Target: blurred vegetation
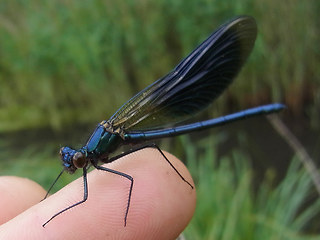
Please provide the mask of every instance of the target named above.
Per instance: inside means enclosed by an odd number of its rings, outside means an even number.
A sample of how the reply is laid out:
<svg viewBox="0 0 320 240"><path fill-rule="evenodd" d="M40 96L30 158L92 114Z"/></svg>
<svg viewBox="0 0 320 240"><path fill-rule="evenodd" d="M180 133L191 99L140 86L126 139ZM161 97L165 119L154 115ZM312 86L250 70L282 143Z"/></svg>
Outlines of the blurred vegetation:
<svg viewBox="0 0 320 240"><path fill-rule="evenodd" d="M314 187L311 178L306 170L302 168L298 159L293 159L283 179L276 184L274 171L269 170L257 188L257 178L256 173L248 161L249 157L241 151L235 149L228 154L220 157L215 147L205 148L202 154L196 157L198 151L192 147L187 149L187 163L192 166L191 171L196 183L198 201L195 216L185 231L186 238L194 240L211 239L233 240L240 239L252 240L265 239L290 240L315 240L320 238L320 234L310 233L311 229L318 231L319 225L315 217L319 217L320 209L320 199L310 200L314 192ZM221 136L210 140L211 144L216 145ZM185 136L184 143L188 142ZM196 161L200 157L201 161Z"/></svg>
<svg viewBox="0 0 320 240"><path fill-rule="evenodd" d="M82 143L90 132L86 126L92 127L103 119L107 119L131 96L168 72L220 25L236 15L252 15L257 21L259 32L255 47L249 60L235 82L209 111L212 116L275 101L282 102L288 105L287 115L307 117L307 126L319 126L320 110L320 50L319 45L320 35L319 22L320 2L316 0L303 1L249 0L232 1L204 0L175 0L126 1L96 0L87 1L65 0L13 0L0 2L0 135L0 157L1 175L16 175L31 178L48 188L62 168L55 154L61 144L73 142ZM269 129L258 130L250 125L259 136L248 144L246 139L233 137L239 144L234 148L222 141L223 146L228 154L215 153L219 136L214 142L212 137L205 138L194 146L183 138L179 138L186 154L182 158L188 160L188 166L195 179L198 193L198 202L196 216L186 231L187 239L320 239L319 235L309 236L305 234L317 229L315 218L320 216L319 200L311 201L312 187L309 177L298 165L297 161L293 161L285 176L274 182L272 177L266 177L258 187L254 186L256 168L249 165L252 157L247 151L250 147L252 152L260 152L258 145L268 145L264 141ZM269 153L283 156L283 152L271 151L253 159L271 161L275 156L270 157ZM75 177L64 176L54 189L59 189ZM275 163L280 165L292 158L288 157ZM37 132L31 138L24 130ZM309 142L318 146L319 141L312 138ZM52 131L39 137L43 129ZM14 134L11 140L7 140L6 133ZM179 140L173 144L179 151ZM196 165L193 159L202 159ZM301 127L300 132L307 132Z"/></svg>
<svg viewBox="0 0 320 240"><path fill-rule="evenodd" d="M184 232L186 239L199 240L212 240L216 239L227 240L243 239L248 240L272 239L279 240L313 240L320 239L319 227L320 209L320 199L316 196L311 178L298 160L294 158L282 179L277 180L277 173L269 168L262 180L250 162L250 156L243 149L234 148L222 156L218 149L219 142L226 142L225 132L221 132L197 141L196 145L192 145L192 138L185 136L178 138L182 145L188 146L185 150L185 157L189 169L194 179L197 193L197 205L194 217ZM30 178L41 183L47 190L61 170L61 166L57 162L57 158L53 157L54 145L50 145L41 151L35 147L29 147L14 156L15 162L9 161L0 162L2 175L16 175ZM64 174L54 187L54 191L58 190L77 177L81 177L81 170L74 175ZM7 152L0 150L0 159L5 159ZM6 143L0 142L3 147Z"/></svg>
<svg viewBox="0 0 320 240"><path fill-rule="evenodd" d="M0 1L0 131L27 128L50 127L57 129L76 123L90 123L106 119L131 96L171 70L175 65L221 24L235 15L245 14L254 16L258 22L259 35L251 58L235 83L211 112L218 112L243 108L253 105L275 101L285 102L294 114L306 114L313 120L319 106L319 44L320 36L318 25L319 1L277 1L273 0L255 1L251 0L233 1L204 0L194 1L170 1L166 0L148 1L128 1L95 0L89 1L11 0L13 1Z"/></svg>

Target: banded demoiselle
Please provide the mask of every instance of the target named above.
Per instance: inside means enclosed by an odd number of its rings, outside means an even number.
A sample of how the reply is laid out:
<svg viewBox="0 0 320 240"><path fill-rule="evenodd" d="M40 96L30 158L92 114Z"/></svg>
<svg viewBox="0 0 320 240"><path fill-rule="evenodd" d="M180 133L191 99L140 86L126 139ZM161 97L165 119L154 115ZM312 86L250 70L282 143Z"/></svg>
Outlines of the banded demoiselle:
<svg viewBox="0 0 320 240"><path fill-rule="evenodd" d="M78 169L83 169L84 191L84 196L82 200L62 210L50 218L43 226L62 213L86 201L88 196L87 177L87 169L93 165L96 169L119 175L130 181L130 188L124 220L126 226L134 180L130 175L98 165L99 162L108 163L112 162L123 156L147 147L156 148L163 157L175 171L181 179L193 188L169 161L157 145L153 144L148 144L117 156L109 158L109 156L122 145L135 144L141 144L150 140L167 137L171 137L213 127L253 116L277 112L284 108L283 104L276 103L260 106L217 118L189 124L182 123L203 110L224 91L236 76L252 51L257 33L257 26L254 18L247 16L240 16L229 21L221 26L165 76L156 81L137 94L124 104L109 120L105 120L98 124L92 135L84 146L77 150L67 147L61 148L60 155L64 169L61 172L50 188L48 193L64 171L72 174Z"/></svg>

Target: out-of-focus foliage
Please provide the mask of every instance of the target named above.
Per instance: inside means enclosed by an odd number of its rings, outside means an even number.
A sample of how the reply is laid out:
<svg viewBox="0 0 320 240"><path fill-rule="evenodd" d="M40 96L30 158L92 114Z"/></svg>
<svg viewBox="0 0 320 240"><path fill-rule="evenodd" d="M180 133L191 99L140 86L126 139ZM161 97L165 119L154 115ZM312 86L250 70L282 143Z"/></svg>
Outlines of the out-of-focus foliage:
<svg viewBox="0 0 320 240"><path fill-rule="evenodd" d="M315 240L320 238L318 224L320 209L320 199L311 200L315 190L312 180L308 172L301 167L301 163L297 158L293 159L285 175L279 182L275 183L275 172L269 170L261 182L257 183L256 173L248 161L249 157L242 151L234 149L224 156L218 157L217 147L206 147L202 154L197 154L199 147L195 148L186 141L182 141L189 146L186 150L188 166L195 180L198 201L196 211L193 219L185 232L186 238L194 240L210 239L215 240L235 240L239 239L254 240L262 239L301 240ZM219 136L204 139L200 145L208 145L217 146L218 139L222 140ZM310 233L314 230L318 233Z"/></svg>
<svg viewBox="0 0 320 240"><path fill-rule="evenodd" d="M314 0L305 1L247 0L234 1L228 0L175 0L125 1L97 0L83 1L13 0L0 2L0 132L32 128L49 127L55 130L70 127L72 135L76 133L85 139L88 132L78 128L83 124L100 121L107 118L135 93L170 71L173 67L221 24L237 15L250 15L256 18L259 31L255 47L249 60L235 82L210 110L211 114L276 101L288 104L288 113L306 115L312 124L319 124L320 94L320 52L319 48L320 36L319 20L320 1ZM259 191L252 191L252 173L248 155L242 152L228 149L232 156L217 156L215 144L203 144L205 151L199 151L189 143L184 143L182 152L187 151L188 166L196 181L199 203L195 217L186 233L188 239L313 239L302 233L307 224L311 225L314 215L319 216L319 201L303 206L303 202L310 197L311 182L305 172L294 162L280 185L273 188L265 182ZM46 141L36 136L36 143L30 143L24 133L18 132L16 139L25 144L13 143L13 156L5 138L0 138L0 153L1 175L17 175L32 178L48 188L61 168L58 157L52 157L52 151L57 153L61 139L51 145L48 138L54 138L54 133L44 137ZM61 130L64 144L71 133ZM70 180L63 177L56 190ZM259 138L267 138L264 131L258 131ZM264 155L252 161L271 158ZM191 162L190 158L197 159L199 163ZM228 148L228 144L222 142L223 148ZM202 142L210 142L210 137ZM252 151L258 151L254 145Z"/></svg>
<svg viewBox="0 0 320 240"><path fill-rule="evenodd" d="M320 106L319 97L319 41L320 35L318 25L319 2L315 0L306 1L244 0L235 2L230 0L222 1L215 0L183 1L154 0L150 1L125 1L97 0L87 1L14 0L0 2L0 130L5 131L30 127L49 126L58 129L64 124L94 122L107 118L131 96L169 71L184 57L221 24L233 16L246 14L254 16L258 22L259 34L252 56L227 96L218 102L220 112L226 105L228 99L234 109L271 101L285 101L293 112L299 114L304 110L307 114L318 113L314 109Z"/></svg>

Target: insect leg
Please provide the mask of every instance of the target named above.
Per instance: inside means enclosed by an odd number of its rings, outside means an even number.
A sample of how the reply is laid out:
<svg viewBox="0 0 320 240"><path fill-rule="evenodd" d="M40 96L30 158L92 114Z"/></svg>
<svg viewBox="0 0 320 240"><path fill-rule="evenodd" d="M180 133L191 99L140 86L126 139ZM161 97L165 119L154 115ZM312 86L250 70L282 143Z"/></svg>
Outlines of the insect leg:
<svg viewBox="0 0 320 240"><path fill-rule="evenodd" d="M60 211L54 215L42 225L44 227L52 220L56 217L63 213L64 212L74 207L83 203L87 200L88 196L88 191L87 174L87 170L85 166L83 169L83 175L84 189L84 193L83 200L80 201Z"/></svg>
<svg viewBox="0 0 320 240"><path fill-rule="evenodd" d="M64 171L64 168L59 174L48 190L45 196L41 201L45 200L48 196L49 194L49 193L58 180L60 178Z"/></svg>
<svg viewBox="0 0 320 240"><path fill-rule="evenodd" d="M188 182L180 173L169 160L162 151L159 147L159 146L154 143L152 143L146 146L147 147L153 148L157 149L164 158L175 171L185 183L187 183L192 189L194 188L191 183Z"/></svg>
<svg viewBox="0 0 320 240"><path fill-rule="evenodd" d="M174 170L184 182L186 182L192 189L194 188L191 183L188 182L180 173L169 160L158 146L154 143L149 143L151 144L147 144L134 149L132 149L126 152L113 157L107 160L106 162L112 162L120 158L130 154L141 150L147 148L152 148L157 149L164 158Z"/></svg>
<svg viewBox="0 0 320 240"><path fill-rule="evenodd" d="M127 222L127 218L130 205L132 192L134 180L133 177L127 174L111 169L100 166L93 162L92 164L96 169L108 172L119 175L126 178L131 181L129 193L127 205L124 221L124 226L126 226ZM115 160L121 157L115 156L114 159Z"/></svg>

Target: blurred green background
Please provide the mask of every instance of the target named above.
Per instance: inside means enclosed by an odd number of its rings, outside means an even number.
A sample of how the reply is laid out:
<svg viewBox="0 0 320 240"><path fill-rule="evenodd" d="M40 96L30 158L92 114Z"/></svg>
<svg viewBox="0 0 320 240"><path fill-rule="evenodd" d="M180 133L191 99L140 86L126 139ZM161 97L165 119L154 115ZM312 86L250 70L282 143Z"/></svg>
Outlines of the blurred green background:
<svg viewBox="0 0 320 240"><path fill-rule="evenodd" d="M303 1L247 0L232 1L204 0L175 0L126 1L97 0L85 1L13 0L0 2L0 174L28 177L48 188L61 169L57 153L60 146L69 145L79 147L84 143L97 123L108 118L131 96L168 72L222 23L237 15L250 15L256 18L259 31L257 40L252 55L234 83L206 113L206 118L213 117L270 102L284 102L289 108L279 115L314 159L319 159L320 75L320 35L319 22L320 2L316 0ZM195 179L199 197L195 216L185 232L186 239L320 239L320 202L309 175L301 165L295 153L262 116L212 130L210 136L207 132L167 140L160 143L163 148L175 154L186 162ZM58 190L75 176L64 176L54 189Z"/></svg>

